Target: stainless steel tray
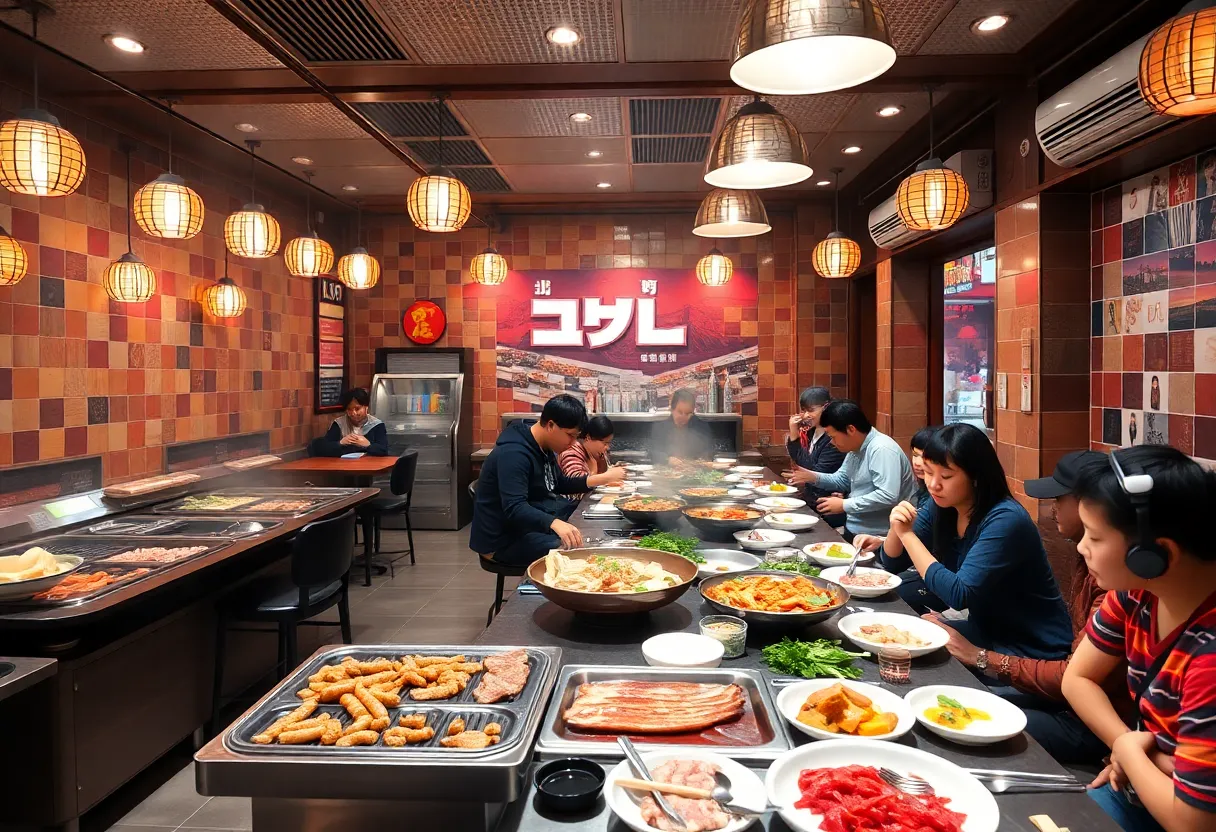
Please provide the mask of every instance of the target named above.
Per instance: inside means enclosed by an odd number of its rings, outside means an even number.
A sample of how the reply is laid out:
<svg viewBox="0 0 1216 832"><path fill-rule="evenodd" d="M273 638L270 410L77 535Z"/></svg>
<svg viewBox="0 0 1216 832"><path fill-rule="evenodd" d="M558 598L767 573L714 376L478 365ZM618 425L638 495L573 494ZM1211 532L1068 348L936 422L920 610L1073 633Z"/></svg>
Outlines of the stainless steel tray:
<svg viewBox="0 0 1216 832"><path fill-rule="evenodd" d="M161 537L221 538L235 540L258 535L281 526L281 521L265 519L260 520L188 516L179 518L150 515L125 515L75 530L75 534L97 536L136 536L153 535Z"/></svg>
<svg viewBox="0 0 1216 832"><path fill-rule="evenodd" d="M700 732L698 742L681 742L678 737L659 735L629 734L635 744L663 750L717 750L739 761L771 761L792 747L791 738L759 671L746 669L672 669L635 666L568 665L563 669L556 686L556 692L545 715L537 745L538 756L545 759L572 756L604 760L619 760L623 756L612 733L597 735L566 730L561 716L573 702L578 687L583 683L621 681L688 682L706 684L738 684L743 690L747 701L744 715L736 724L741 729L734 735L727 729ZM748 720L754 720L754 730Z"/></svg>
<svg viewBox="0 0 1216 832"><path fill-rule="evenodd" d="M321 649L196 755L198 788L201 794L279 798L384 799L387 794L398 800L456 799L490 803L512 801L520 795L543 710L557 675L561 652L559 648L468 645L352 645ZM487 705L477 704L472 696L483 674L476 674L465 691L450 700L415 702L406 698L399 707L388 709L394 725L401 714L426 713L437 738L427 743L397 749L380 745L344 748L310 745L290 746L253 744L252 736L301 703L294 693L308 686L308 677L325 664L336 664L348 655L361 660L410 654L431 655L463 654L471 660L518 649L526 650L532 669L523 692L513 700ZM503 727L501 743L479 750L447 749L438 744L450 721L462 716L471 731L497 720ZM349 723L349 717L338 703L320 705L318 710Z"/></svg>
<svg viewBox="0 0 1216 832"><path fill-rule="evenodd" d="M341 499L358 493L359 489L342 488L231 488L198 493L155 506L152 511L157 514L178 514L184 517L237 517L246 516L263 517L298 516L316 511ZM184 503L193 498L213 496L250 496L258 498L245 504L228 509L201 508L197 509L184 508ZM294 499L308 501L308 505L295 510L261 510L257 508L259 502L275 499Z"/></svg>

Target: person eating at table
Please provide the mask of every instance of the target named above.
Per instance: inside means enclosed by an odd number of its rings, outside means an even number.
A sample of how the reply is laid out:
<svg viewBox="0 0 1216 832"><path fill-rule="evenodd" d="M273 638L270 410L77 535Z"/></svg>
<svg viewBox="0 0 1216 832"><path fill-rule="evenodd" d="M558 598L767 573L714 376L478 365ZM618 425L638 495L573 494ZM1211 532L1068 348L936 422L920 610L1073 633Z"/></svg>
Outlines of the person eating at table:
<svg viewBox="0 0 1216 832"><path fill-rule="evenodd" d="M835 473L823 473L800 468L785 475L793 484L810 484L834 496L819 497L814 507L822 515L845 514L843 537L851 541L855 535L886 535L891 509L903 500L911 499L915 492L915 485L909 460L895 441L874 428L858 404L849 400L835 400L824 406L818 421L837 450L846 455L841 466Z"/></svg>
<svg viewBox="0 0 1216 832"><path fill-rule="evenodd" d="M351 453L361 453L372 456L385 456L389 454L387 430L383 422L369 413L370 398L366 389L354 388L343 393L340 400L343 413L334 419L325 436L314 439L309 448L310 455L336 457Z"/></svg>
<svg viewBox="0 0 1216 832"><path fill-rule="evenodd" d="M790 417L787 444L787 451L796 468L819 473L835 473L843 463L845 455L833 445L825 430L819 423L819 417L823 410L832 400L830 392L826 387L807 387L799 397L800 412ZM808 504L814 504L819 498L834 496L829 492L808 483L804 487L804 495ZM837 528L845 523L845 515L841 513L823 518L830 525Z"/></svg>
<svg viewBox="0 0 1216 832"><path fill-rule="evenodd" d="M944 623L981 650L974 666L981 674L989 670L989 651L1035 659L1065 659L1073 641L1069 616L1035 524L1025 509L1010 495L1004 470L986 433L966 423L954 423L938 429L924 450L924 467L931 500L919 510L908 500L895 506L890 515L890 530L877 552L884 567L895 572L912 568L896 592L918 612L953 610L952 616L965 612L967 617L952 617Z"/></svg>
<svg viewBox="0 0 1216 832"><path fill-rule="evenodd" d="M1115 451L1104 461L1084 467L1076 487L1084 533L1079 549L1096 584L1106 592L1064 674L1063 693L1074 710L1110 749L1109 764L1092 784L1089 794L1123 829L1133 832L1209 832L1216 829L1216 629L1216 551L1211 543L1210 520L1216 501L1216 475L1173 447L1144 445ZM1127 723L1103 686L1113 674L1125 678L1136 721Z"/></svg>
<svg viewBox="0 0 1216 832"><path fill-rule="evenodd" d="M567 393L549 398L536 421L515 421L504 429L483 466L477 482L469 546L477 553L504 564L526 565L554 549L572 549L582 545L582 534L568 520L577 503L558 495L583 493L599 485L619 483L625 479L625 469L618 466L593 475L567 476L559 467L557 454L564 452L584 433L588 416L582 402Z"/></svg>
<svg viewBox="0 0 1216 832"><path fill-rule="evenodd" d="M930 498L925 479L923 460L924 450L933 436L939 428L934 426L927 426L917 431L910 440L910 454L911 464L916 483L916 494L914 502L918 509L922 508Z"/></svg>
<svg viewBox="0 0 1216 832"><path fill-rule="evenodd" d="M607 455L612 443L614 431L614 425L608 417L601 413L588 419L583 435L558 456L558 464L564 474L569 477L588 476L604 473L612 467ZM568 495L573 499L580 499L584 494Z"/></svg>
<svg viewBox="0 0 1216 832"><path fill-rule="evenodd" d="M709 426L706 422L695 415L696 391L689 388L681 388L672 393L670 405L670 418L653 426L651 460L657 464L670 464L708 458L713 455L714 445Z"/></svg>

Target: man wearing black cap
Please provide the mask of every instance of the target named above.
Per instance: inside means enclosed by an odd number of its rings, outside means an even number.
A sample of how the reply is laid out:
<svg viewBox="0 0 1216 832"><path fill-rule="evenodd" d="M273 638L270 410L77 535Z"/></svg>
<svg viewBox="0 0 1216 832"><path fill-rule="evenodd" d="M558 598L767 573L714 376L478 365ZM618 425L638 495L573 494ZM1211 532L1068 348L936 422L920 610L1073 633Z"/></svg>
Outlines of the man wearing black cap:
<svg viewBox="0 0 1216 832"><path fill-rule="evenodd" d="M935 617L934 621L950 631L949 652L969 667L997 679L1002 686L989 688L1020 706L1027 715L1027 731L1060 762L1074 764L1098 763L1107 753L1106 747L1067 706L1060 687L1068 660L1038 660L982 651L951 628L948 621ZM1091 451L1076 451L1061 457L1051 476L1025 482L1025 494L1036 499L1053 500L1053 518L1061 535L1074 543L1080 541L1084 533L1078 510L1078 501L1073 492L1082 469L1091 464L1108 465L1105 455ZM1106 596L1090 575L1079 552L1074 561L1069 611L1075 637L1073 648L1084 635L1086 623ZM1113 673L1110 678L1117 681L1107 689L1113 700L1128 709L1120 713L1134 714L1123 673Z"/></svg>

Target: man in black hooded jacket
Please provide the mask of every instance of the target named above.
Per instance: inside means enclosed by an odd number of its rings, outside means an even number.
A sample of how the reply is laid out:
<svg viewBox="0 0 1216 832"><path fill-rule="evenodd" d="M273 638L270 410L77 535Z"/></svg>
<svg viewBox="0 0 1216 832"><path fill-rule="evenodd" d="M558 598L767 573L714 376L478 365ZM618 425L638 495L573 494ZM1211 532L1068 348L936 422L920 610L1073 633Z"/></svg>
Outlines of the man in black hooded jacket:
<svg viewBox="0 0 1216 832"><path fill-rule="evenodd" d="M579 438L586 425L587 417L584 405L571 395L563 394L551 398L545 405L537 422L516 421L503 431L482 468L477 484L469 548L504 564L525 565L557 548L572 549L582 545L582 536L578 529L567 521L577 504L558 495L569 493L583 493L597 486L624 481L625 468L615 467L603 473L584 477L568 477L559 469L557 456Z"/></svg>

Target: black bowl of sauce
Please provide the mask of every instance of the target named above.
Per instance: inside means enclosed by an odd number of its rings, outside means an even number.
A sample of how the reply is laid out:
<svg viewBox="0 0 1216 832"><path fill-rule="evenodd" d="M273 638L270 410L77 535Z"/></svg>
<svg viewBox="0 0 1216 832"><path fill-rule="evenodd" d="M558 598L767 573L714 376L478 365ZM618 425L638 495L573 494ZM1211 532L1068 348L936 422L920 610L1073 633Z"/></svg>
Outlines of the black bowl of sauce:
<svg viewBox="0 0 1216 832"><path fill-rule="evenodd" d="M553 811L562 812L577 812L584 811L594 806L600 796L606 777L604 770L599 764L583 758L566 758L549 762L538 769L535 776L535 784L542 804Z"/></svg>

